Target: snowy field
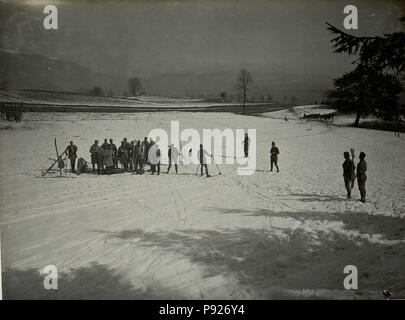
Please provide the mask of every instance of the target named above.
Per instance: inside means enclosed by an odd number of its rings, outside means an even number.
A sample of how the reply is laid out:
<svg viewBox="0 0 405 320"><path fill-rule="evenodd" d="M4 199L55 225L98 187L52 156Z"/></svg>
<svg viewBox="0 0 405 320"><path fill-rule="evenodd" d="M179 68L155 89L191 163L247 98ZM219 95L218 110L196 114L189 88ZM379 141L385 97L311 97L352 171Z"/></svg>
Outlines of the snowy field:
<svg viewBox="0 0 405 320"><path fill-rule="evenodd" d="M215 102L209 102L203 99L176 98L149 96L143 96L120 98L95 96L73 93L56 92L35 90L20 90L12 91L0 90L0 100L3 102L9 102L18 103L23 102L25 105L33 108L46 105L46 106L56 110L62 107L107 107L112 108L111 112L114 112L114 108L145 109L146 112L150 110L172 108L184 110L189 109L195 109L219 107L225 108L229 107L231 111L239 104L235 103ZM274 105L273 103L248 103L249 106L265 106Z"/></svg>
<svg viewBox="0 0 405 320"><path fill-rule="evenodd" d="M395 297L405 298L405 141L390 132L342 127L290 118L286 123L281 110L271 118L219 113L187 113L93 114L80 113L26 114L21 124L0 122L0 220L3 278L3 298L10 299L281 299L321 298L344 299L381 299L382 289L390 289ZM78 147L78 156L89 160L89 148L95 139L113 138L117 145L124 137L142 139L153 128L169 129L171 120L180 120L180 129L189 128L246 128L257 128L257 170L253 176L236 176L237 165L220 165L222 176L212 164L209 168L213 178L195 176L196 165L180 166L178 176L173 173L158 176L122 174L107 176L67 174L69 178L36 178L55 156L53 141L55 136L62 150L72 139ZM351 147L366 153L368 166L367 203L358 202L359 194L356 184L352 200L346 200L342 174L343 153ZM58 290L44 290L41 271L46 265L56 265L59 273ZM356 265L359 277L358 290L343 290L344 270L345 265ZM269 173L269 149L271 141L275 141L280 149L279 165L281 173Z"/></svg>

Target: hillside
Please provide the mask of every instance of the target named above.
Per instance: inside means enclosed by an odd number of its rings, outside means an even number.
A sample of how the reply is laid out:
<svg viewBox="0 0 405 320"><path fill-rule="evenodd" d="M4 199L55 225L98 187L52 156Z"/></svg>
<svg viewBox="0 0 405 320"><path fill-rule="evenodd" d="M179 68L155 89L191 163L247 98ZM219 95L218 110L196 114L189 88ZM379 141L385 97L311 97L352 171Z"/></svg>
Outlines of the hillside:
<svg viewBox="0 0 405 320"><path fill-rule="evenodd" d="M95 86L101 86L106 91L110 89L122 92L122 88L125 88L127 79L98 73L84 66L68 61L53 59L42 55L36 54L21 53L16 51L0 49L0 63L1 85L9 90L22 89L50 90L59 91L76 91L80 88L91 88Z"/></svg>
<svg viewBox="0 0 405 320"><path fill-rule="evenodd" d="M36 90L67 91L76 92L80 89L89 89L99 85L106 93L111 89L118 96L123 94L127 89L128 76L98 73L85 66L75 63L52 58L37 54L24 53L0 48L0 86L9 90L18 90L25 89ZM171 97L187 96L194 97L213 97L218 98L220 92L225 91L236 99L237 95L235 88L238 70L231 71L227 70L210 71L205 73L182 72L174 73L157 73L146 77L138 76L147 95L153 95ZM253 82L249 92L250 97L259 97L270 94L275 100L284 101L285 96L289 103L291 96L296 96L299 103L321 100L324 91L331 88L333 76L317 74L313 75L285 73L281 70L251 70Z"/></svg>

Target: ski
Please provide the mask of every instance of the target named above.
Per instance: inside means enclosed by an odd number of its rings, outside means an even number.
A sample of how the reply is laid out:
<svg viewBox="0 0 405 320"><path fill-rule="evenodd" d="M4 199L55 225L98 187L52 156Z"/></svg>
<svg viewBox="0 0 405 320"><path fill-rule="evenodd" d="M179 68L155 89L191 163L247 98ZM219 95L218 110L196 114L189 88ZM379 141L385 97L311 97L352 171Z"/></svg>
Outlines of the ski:
<svg viewBox="0 0 405 320"><path fill-rule="evenodd" d="M52 170L56 163L58 163L58 166L62 166L59 164L61 164L62 156L68 151L66 150L60 155L59 156L56 142L56 137L54 141L56 153L57 154L57 158L56 160L52 160L54 161L51 165L46 171L42 173L41 177L43 177L49 172ZM59 168L60 176L62 176L61 169L62 168ZM63 160L62 163L63 165Z"/></svg>

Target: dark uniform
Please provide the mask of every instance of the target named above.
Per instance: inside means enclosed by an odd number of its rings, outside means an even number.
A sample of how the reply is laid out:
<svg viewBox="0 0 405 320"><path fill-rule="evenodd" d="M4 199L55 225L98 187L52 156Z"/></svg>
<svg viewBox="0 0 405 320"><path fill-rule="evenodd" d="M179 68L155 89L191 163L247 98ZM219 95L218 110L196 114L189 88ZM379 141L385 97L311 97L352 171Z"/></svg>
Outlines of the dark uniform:
<svg viewBox="0 0 405 320"><path fill-rule="evenodd" d="M357 171L356 175L359 189L361 197L361 201L363 202L367 201L365 200L366 194L366 190L365 185L367 177L366 174L367 168L367 164L365 160L364 161L365 154L363 158L360 158L360 161L357 166Z"/></svg>
<svg viewBox="0 0 405 320"><path fill-rule="evenodd" d="M134 168L135 172L140 173L141 173L142 169L142 147L139 140L138 140L135 146L135 152L134 157L135 155Z"/></svg>
<svg viewBox="0 0 405 320"><path fill-rule="evenodd" d="M135 146L134 141L131 141L129 151L129 155L128 153L129 159L129 163L131 173L132 172L134 171L135 157Z"/></svg>
<svg viewBox="0 0 405 320"><path fill-rule="evenodd" d="M248 153L249 149L250 139L247 134L245 134L244 143L244 151L245 157L248 157Z"/></svg>
<svg viewBox="0 0 405 320"><path fill-rule="evenodd" d="M68 147L67 145L67 151L68 157L70 160L72 172L76 171L75 170L75 163L77 156L77 148L72 141Z"/></svg>
<svg viewBox="0 0 405 320"><path fill-rule="evenodd" d="M208 177L209 177L207 162L207 157L211 157L211 156L205 149L204 150L202 145L200 145L200 148L197 155L198 155L199 161L200 162L201 176L203 176L203 168L205 168L207 178Z"/></svg>
<svg viewBox="0 0 405 320"><path fill-rule="evenodd" d="M350 198L351 196L351 190L352 190L355 178L355 165L351 159L350 159L348 154L344 156L346 160L345 160L342 166L343 168L343 174L345 186L347 193L347 197Z"/></svg>
<svg viewBox="0 0 405 320"><path fill-rule="evenodd" d="M273 142L270 152L270 160L271 166L270 171L273 171L273 164L274 164L277 170L277 172L279 172L278 161L279 150L278 147L277 148Z"/></svg>

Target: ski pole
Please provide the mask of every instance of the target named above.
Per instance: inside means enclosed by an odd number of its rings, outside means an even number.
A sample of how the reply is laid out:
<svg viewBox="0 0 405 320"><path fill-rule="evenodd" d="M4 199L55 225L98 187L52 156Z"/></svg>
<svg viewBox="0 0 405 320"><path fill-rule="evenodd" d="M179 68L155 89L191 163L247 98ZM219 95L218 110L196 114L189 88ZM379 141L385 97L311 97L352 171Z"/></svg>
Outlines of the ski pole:
<svg viewBox="0 0 405 320"><path fill-rule="evenodd" d="M219 176L220 175L222 174L217 164L216 163L214 158L212 154L211 153L212 160L213 158L214 163L216 166L219 172Z"/></svg>

